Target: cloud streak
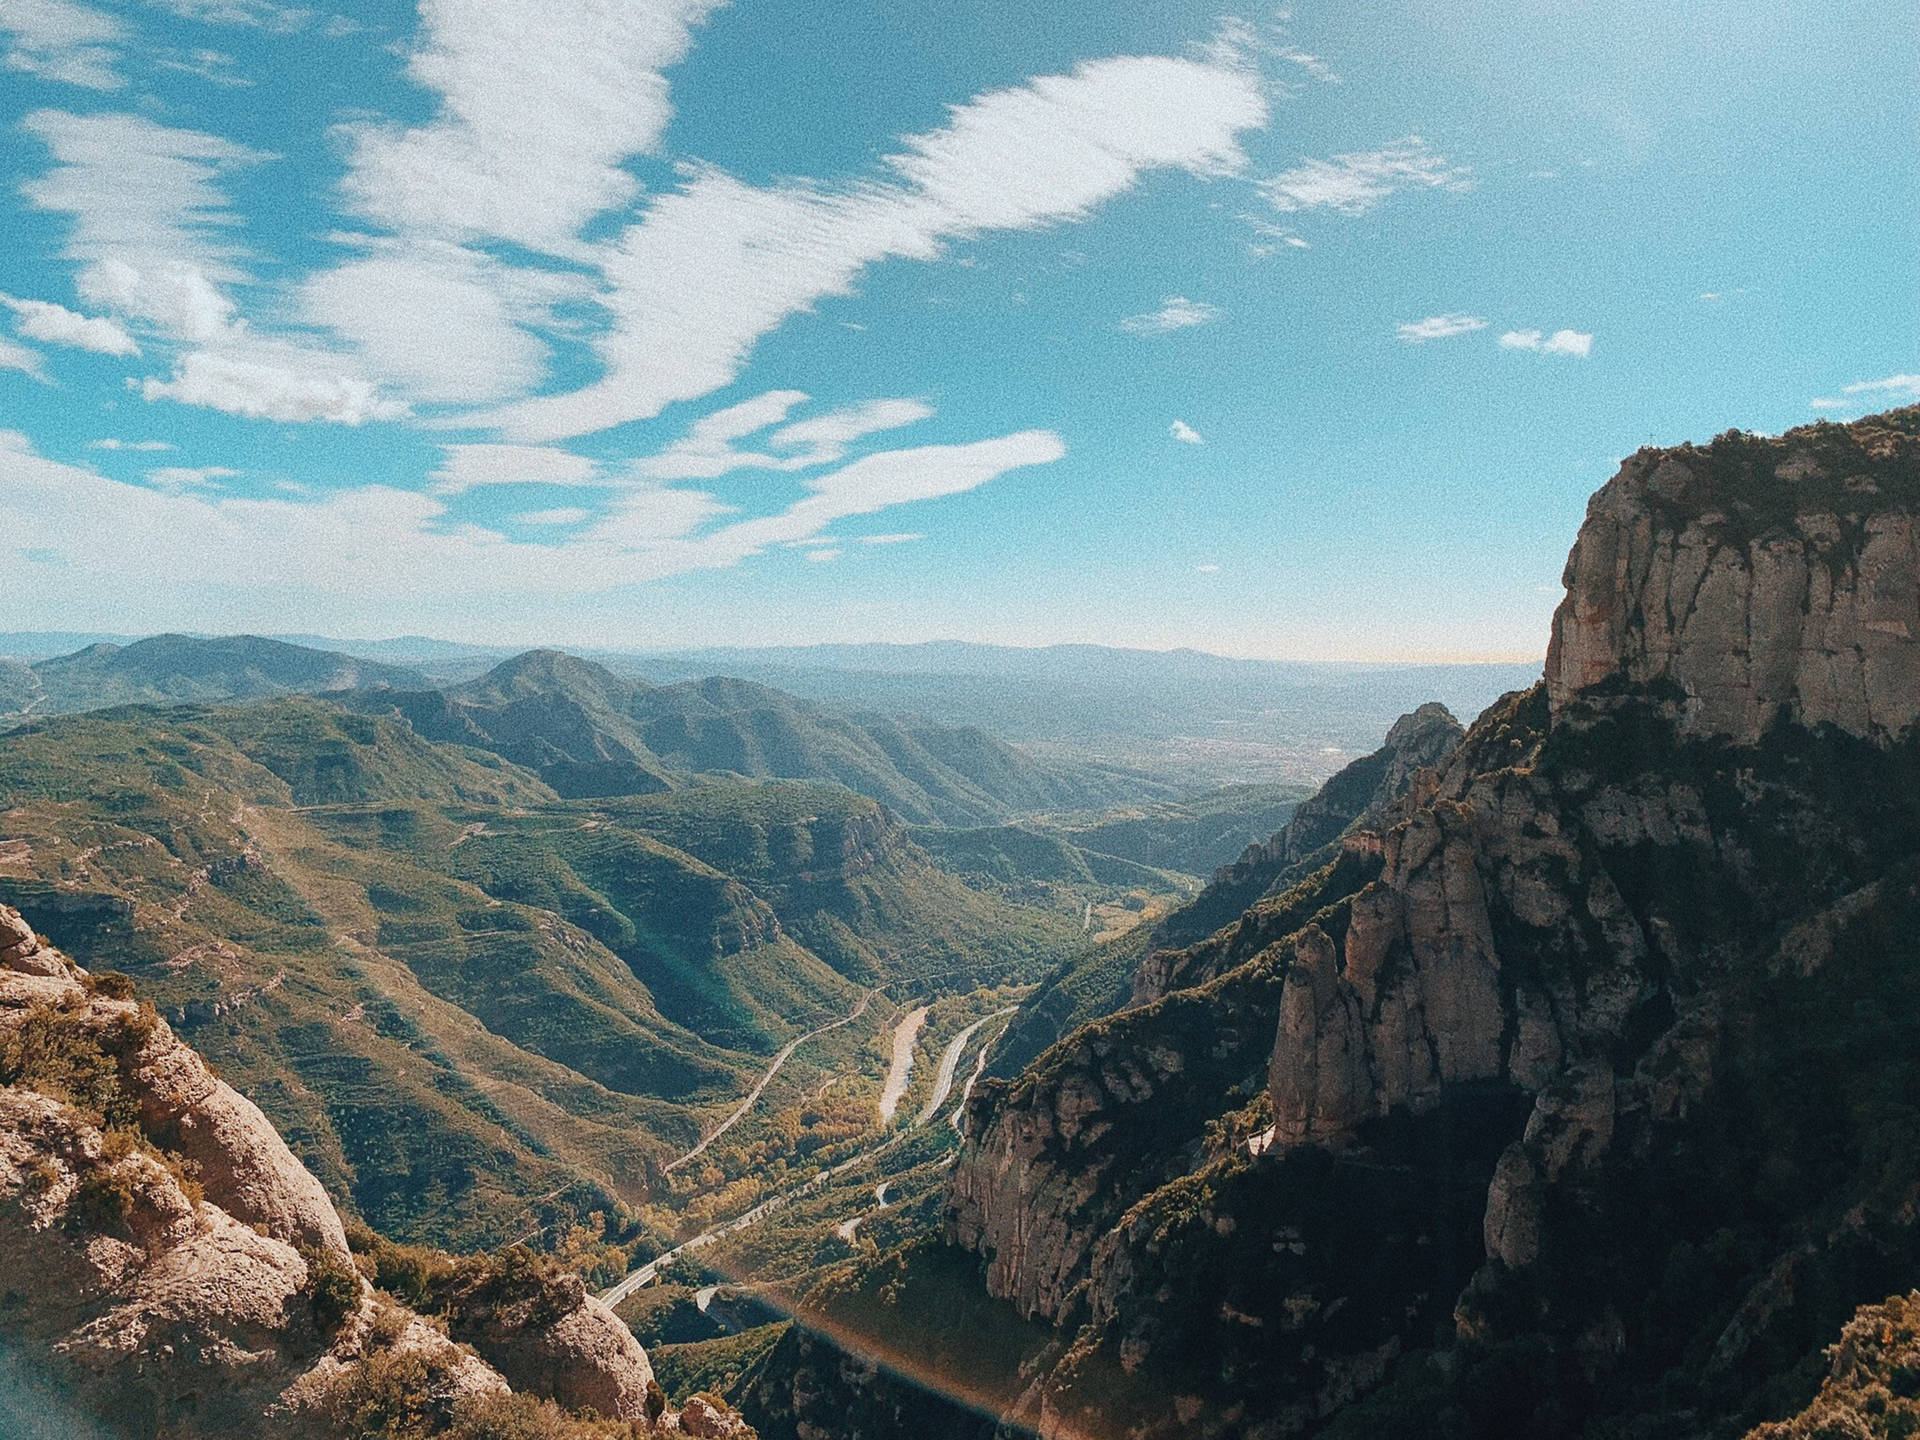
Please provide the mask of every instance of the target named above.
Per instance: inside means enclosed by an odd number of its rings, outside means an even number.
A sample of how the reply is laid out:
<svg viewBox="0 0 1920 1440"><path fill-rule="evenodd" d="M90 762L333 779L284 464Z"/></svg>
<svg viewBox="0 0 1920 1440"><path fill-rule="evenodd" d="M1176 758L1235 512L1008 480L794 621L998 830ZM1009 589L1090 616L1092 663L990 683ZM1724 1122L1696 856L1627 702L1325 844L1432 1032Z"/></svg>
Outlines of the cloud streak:
<svg viewBox="0 0 1920 1440"><path fill-rule="evenodd" d="M116 68L120 45L127 37L127 29L116 17L69 0L7 0L0 8L0 31L9 36L3 60L5 69L91 90L111 91L123 88L125 81Z"/></svg>
<svg viewBox="0 0 1920 1440"><path fill-rule="evenodd" d="M1547 335L1537 329L1504 332L1498 340L1503 348L1571 358L1587 358L1590 354L1594 338L1592 334L1562 328Z"/></svg>
<svg viewBox="0 0 1920 1440"><path fill-rule="evenodd" d="M1216 306L1203 302L1197 302L1180 295L1166 296L1159 309L1127 317L1119 322L1119 328L1129 333L1140 334L1163 334L1207 324L1218 318L1221 312Z"/></svg>
<svg viewBox="0 0 1920 1440"><path fill-rule="evenodd" d="M1414 344L1455 337L1486 328L1488 322L1481 317L1459 313L1427 316L1420 321L1402 323L1397 328L1397 334L1402 341Z"/></svg>
<svg viewBox="0 0 1920 1440"><path fill-rule="evenodd" d="M1261 183L1261 189L1275 209L1286 212L1326 209L1349 217L1365 214L1393 194L1404 189L1466 190L1472 186L1471 171L1453 165L1431 150L1420 136L1412 136L1374 151L1339 154L1329 159L1310 159Z"/></svg>
<svg viewBox="0 0 1920 1440"><path fill-rule="evenodd" d="M947 126L905 140L877 179L836 187L801 181L757 188L713 168L697 169L682 188L657 199L602 257L611 330L595 343L604 378L569 394L535 398L482 416L522 441L560 440L658 414L668 404L697 398L731 383L761 337L828 298L850 294L865 268L887 258L934 259L947 242L989 231L1041 228L1083 217L1152 170L1175 169L1203 176L1233 173L1244 167L1237 136L1266 122L1268 107L1255 74L1226 66L1165 57L1124 57L1082 64L1070 75L1045 77L953 107Z"/></svg>
<svg viewBox="0 0 1920 1440"><path fill-rule="evenodd" d="M206 485L227 472L179 467L154 472L150 486L120 482L85 468L44 459L19 432L0 431L0 564L11 573L29 564L28 552L55 551L106 587L123 587L129 596L191 576L195 582L273 594L397 601L420 595L591 594L692 571L732 567L776 545L818 537L837 520L965 493L1019 469L1053 463L1066 453L1061 440L1047 431L1028 431L973 443L880 452L805 481L803 495L777 514L719 524L725 509L703 492L647 485L613 492L608 508L559 545L516 540L494 530L453 520L442 497L372 484L309 499L228 495Z"/></svg>

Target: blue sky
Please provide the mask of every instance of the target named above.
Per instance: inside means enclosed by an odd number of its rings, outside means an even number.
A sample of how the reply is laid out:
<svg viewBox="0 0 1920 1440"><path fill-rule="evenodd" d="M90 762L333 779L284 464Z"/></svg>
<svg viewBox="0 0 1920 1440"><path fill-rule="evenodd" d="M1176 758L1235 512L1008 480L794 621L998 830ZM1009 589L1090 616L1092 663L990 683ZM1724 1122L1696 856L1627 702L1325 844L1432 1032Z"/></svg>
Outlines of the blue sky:
<svg viewBox="0 0 1920 1440"><path fill-rule="evenodd" d="M759 0L433 0L306 9L260 0L0 0L0 553L8 629L253 630L616 646L960 638L1027 644L1077 640L1289 658L1523 657L1542 652L1562 562L1588 495L1634 447L1848 416L1920 399L1920 114L1911 72L1920 5L1411 0L1225 11L1186 0L1095 6L1061 0L777 4Z"/></svg>

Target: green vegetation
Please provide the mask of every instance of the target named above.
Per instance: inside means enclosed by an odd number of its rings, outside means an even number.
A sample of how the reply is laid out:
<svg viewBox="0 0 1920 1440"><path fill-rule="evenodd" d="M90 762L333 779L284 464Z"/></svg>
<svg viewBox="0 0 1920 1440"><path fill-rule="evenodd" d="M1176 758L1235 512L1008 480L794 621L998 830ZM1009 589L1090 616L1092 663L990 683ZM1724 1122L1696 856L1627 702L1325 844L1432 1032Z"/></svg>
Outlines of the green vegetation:
<svg viewBox="0 0 1920 1440"><path fill-rule="evenodd" d="M661 1177L666 1163L727 1114L785 1042L854 1012L869 986L927 998L1040 975L1078 934L1073 920L977 891L932 864L877 803L833 786L713 780L660 794L568 803L496 754L427 741L401 721L297 696L246 706L107 711L35 721L0 738L0 805L7 843L0 896L84 963L130 974L172 1024L260 1106L345 1207L389 1235L470 1250L529 1239L548 1249L575 1244L581 1266L614 1279L650 1230L726 1214L872 1132L881 1059L872 1044L893 1003L879 995L864 1018L809 1040L708 1163Z"/></svg>
<svg viewBox="0 0 1920 1440"><path fill-rule="evenodd" d="M786 1322L778 1322L711 1339L687 1343L649 1344L647 1348L657 1379L672 1402L678 1406L694 1393L735 1394L742 1379L783 1338L789 1327Z"/></svg>

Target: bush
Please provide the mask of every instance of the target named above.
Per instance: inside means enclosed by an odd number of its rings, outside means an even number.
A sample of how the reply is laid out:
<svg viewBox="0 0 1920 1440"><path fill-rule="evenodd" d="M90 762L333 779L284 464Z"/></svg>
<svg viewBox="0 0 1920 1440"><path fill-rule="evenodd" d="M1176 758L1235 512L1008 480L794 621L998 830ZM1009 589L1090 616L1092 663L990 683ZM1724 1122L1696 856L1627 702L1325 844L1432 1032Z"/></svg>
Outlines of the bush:
<svg viewBox="0 0 1920 1440"><path fill-rule="evenodd" d="M308 1277L302 1291L308 1296L316 1325L323 1335L333 1336L359 1307L361 1276L356 1268L329 1250L301 1246L300 1253L306 1265Z"/></svg>
<svg viewBox="0 0 1920 1440"><path fill-rule="evenodd" d="M134 983L131 977L121 972L109 970L89 974L83 983L88 994L97 994L113 1000L130 1000L134 998Z"/></svg>

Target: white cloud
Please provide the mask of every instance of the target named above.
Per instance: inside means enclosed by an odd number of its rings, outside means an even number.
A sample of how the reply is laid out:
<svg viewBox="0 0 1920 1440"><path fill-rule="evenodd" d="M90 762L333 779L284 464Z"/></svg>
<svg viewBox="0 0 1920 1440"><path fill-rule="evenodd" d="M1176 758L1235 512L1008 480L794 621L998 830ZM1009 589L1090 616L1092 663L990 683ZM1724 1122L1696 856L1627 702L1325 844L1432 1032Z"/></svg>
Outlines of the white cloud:
<svg viewBox="0 0 1920 1440"><path fill-rule="evenodd" d="M300 288L299 303L303 317L340 335L354 347L371 371L417 401L480 403L523 393L542 379L548 358L548 347L522 326L541 317L550 301L578 282L534 270L513 271L472 250L426 241L405 247L383 246L370 255L313 276Z"/></svg>
<svg viewBox="0 0 1920 1440"><path fill-rule="evenodd" d="M115 68L119 46L127 37L126 28L117 18L71 0L5 0L0 5L0 29L11 36L3 61L6 69L93 90L108 91L123 88L125 81Z"/></svg>
<svg viewBox="0 0 1920 1440"><path fill-rule="evenodd" d="M1219 572L1221 568L1218 564L1210 563L1196 565L1195 569L1197 573L1206 574L1214 574Z"/></svg>
<svg viewBox="0 0 1920 1440"><path fill-rule="evenodd" d="M1842 398L1817 399L1811 402L1811 408L1822 411L1864 409L1869 406L1890 402L1896 406L1920 402L1920 375L1903 373L1875 380L1853 382L1843 387Z"/></svg>
<svg viewBox="0 0 1920 1440"><path fill-rule="evenodd" d="M428 123L410 128L363 125L349 129L354 153L343 188L360 213L399 232L464 240L482 237L505 240L545 253L580 255L577 232L592 216L633 199L638 185L620 161L655 147L671 113L663 70L685 56L693 26L715 7L714 0L645 0L613 5L601 0L553 0L538 6L501 5L495 0L422 0L422 38L408 61L413 80L442 99L439 113Z"/></svg>
<svg viewBox="0 0 1920 1440"><path fill-rule="evenodd" d="M77 283L81 297L151 323L177 338L205 344L220 337L232 323L233 306L220 284L243 278L237 264L241 251L230 236L238 221L218 183L227 170L268 158L209 134L161 126L140 116L113 113L82 116L43 110L28 116L24 125L52 150L56 166L20 187L36 209L71 213L75 222L64 253L82 264Z"/></svg>
<svg viewBox="0 0 1920 1440"><path fill-rule="evenodd" d="M176 493L185 491L210 488L215 480L238 477L242 472L235 469L215 466L199 467L176 467L158 467L146 473L148 481L163 490Z"/></svg>
<svg viewBox="0 0 1920 1440"><path fill-rule="evenodd" d="M46 378L41 357L36 351L0 337L0 370L12 370L19 371L44 382Z"/></svg>
<svg viewBox="0 0 1920 1440"><path fill-rule="evenodd" d="M443 447L443 460L431 477L435 494L454 494L481 487L535 483L570 485L593 484L599 480L599 466L594 460L550 447L503 444L451 444Z"/></svg>
<svg viewBox="0 0 1920 1440"><path fill-rule="evenodd" d="M841 461L854 441L875 433L915 424L934 415L933 408L920 401L905 399L874 400L781 426L765 442L769 450L788 453L775 454L736 448L735 442L781 423L795 406L810 399L803 391L772 391L712 413L696 422L685 437L655 455L634 462L633 473L656 479L714 478L745 467L789 472Z"/></svg>
<svg viewBox="0 0 1920 1440"><path fill-rule="evenodd" d="M514 517L523 524L541 526L566 526L578 524L592 518L592 512L582 507L558 507L544 510L524 513Z"/></svg>
<svg viewBox="0 0 1920 1440"><path fill-rule="evenodd" d="M613 509L561 545L516 540L476 525L452 523L439 496L375 484L308 497L252 497L193 489L172 493L38 457L24 434L0 430L0 571L9 570L31 549L58 548L93 576L97 593L134 604L180 584L262 589L291 604L308 597L344 597L354 602L416 600L421 595L590 594L687 571L733 566L773 545L818 534L838 518L971 490L1017 468L1048 463L1065 453L1058 438L1046 432L1027 432L964 445L923 447L874 455L807 482L805 496L779 514L705 529L722 511L712 498L695 491L651 487L616 494Z"/></svg>
<svg viewBox="0 0 1920 1440"><path fill-rule="evenodd" d="M658 414L667 404L704 395L731 383L759 338L830 296L848 295L866 266L887 258L934 259L944 242L992 229L1031 229L1076 219L1129 188L1149 169L1178 168L1203 176L1233 172L1244 164L1236 138L1268 117L1258 77L1248 71L1166 57L1125 57L1081 64L1071 75L1046 77L954 107L945 128L907 139L887 163L888 177L836 188L798 180L761 189L709 168L695 169L681 190L659 196L603 257L613 328L595 344L606 371L601 380L573 393L529 400L487 416L523 440L559 439Z"/></svg>
<svg viewBox="0 0 1920 1440"><path fill-rule="evenodd" d="M1158 310L1130 316L1119 322L1120 328L1131 333L1161 334L1211 323L1221 313L1216 306L1203 302L1195 302L1183 296L1166 296Z"/></svg>
<svg viewBox="0 0 1920 1440"><path fill-rule="evenodd" d="M1485 328L1488 322L1483 318L1465 314L1453 313L1426 317L1420 321L1403 323L1398 326L1399 339L1409 343L1419 343L1439 339L1451 338Z"/></svg>
<svg viewBox="0 0 1920 1440"><path fill-rule="evenodd" d="M91 441L88 448L110 451L153 452L171 451L176 448L173 444L157 440L127 441L111 437Z"/></svg>
<svg viewBox="0 0 1920 1440"><path fill-rule="evenodd" d="M1168 433L1172 439L1190 445L1204 445L1204 439L1195 429L1184 421L1176 418L1171 422Z"/></svg>
<svg viewBox="0 0 1920 1440"><path fill-rule="evenodd" d="M328 422L356 425L372 420L396 419L407 413L404 404L383 398L375 384L352 373L340 358L273 344L256 344L242 349L189 351L175 360L172 380L146 379L138 388L146 401L169 400L246 417L288 423Z"/></svg>
<svg viewBox="0 0 1920 1440"><path fill-rule="evenodd" d="M152 61L159 68L191 75L213 84L231 88L248 88L256 83L252 78L240 72L235 57L224 52L203 48L190 51L154 55Z"/></svg>
<svg viewBox="0 0 1920 1440"><path fill-rule="evenodd" d="M110 318L86 316L54 303L20 298L0 294L0 302L13 310L18 317L18 329L22 335L49 343L70 346L112 356L136 356L140 354L139 346L120 323Z"/></svg>
<svg viewBox="0 0 1920 1440"><path fill-rule="evenodd" d="M1584 358L1589 356L1594 338L1592 334L1565 329L1558 330L1547 336L1537 329L1504 332L1500 337L1499 344L1504 348L1535 352L1545 354Z"/></svg>
<svg viewBox="0 0 1920 1440"><path fill-rule="evenodd" d="M1430 150L1422 138L1413 136L1376 151L1340 154L1330 160L1312 159L1262 182L1260 187L1277 210L1292 211L1325 208L1347 216L1364 214L1397 190L1412 188L1439 188L1462 191L1472 185L1469 170L1454 166Z"/></svg>
<svg viewBox="0 0 1920 1440"><path fill-rule="evenodd" d="M911 532L907 533L885 533L868 535L859 537L859 543L871 546L891 546L917 542L927 538L924 533Z"/></svg>
<svg viewBox="0 0 1920 1440"><path fill-rule="evenodd" d="M825 548L816 548L808 550L804 557L806 561L814 563L830 563L840 559L843 552L837 548L829 547Z"/></svg>
<svg viewBox="0 0 1920 1440"><path fill-rule="evenodd" d="M262 29L275 33L292 33L305 27L315 17L312 10L279 5L269 0L145 0L148 4L183 18L209 24L243 26Z"/></svg>

